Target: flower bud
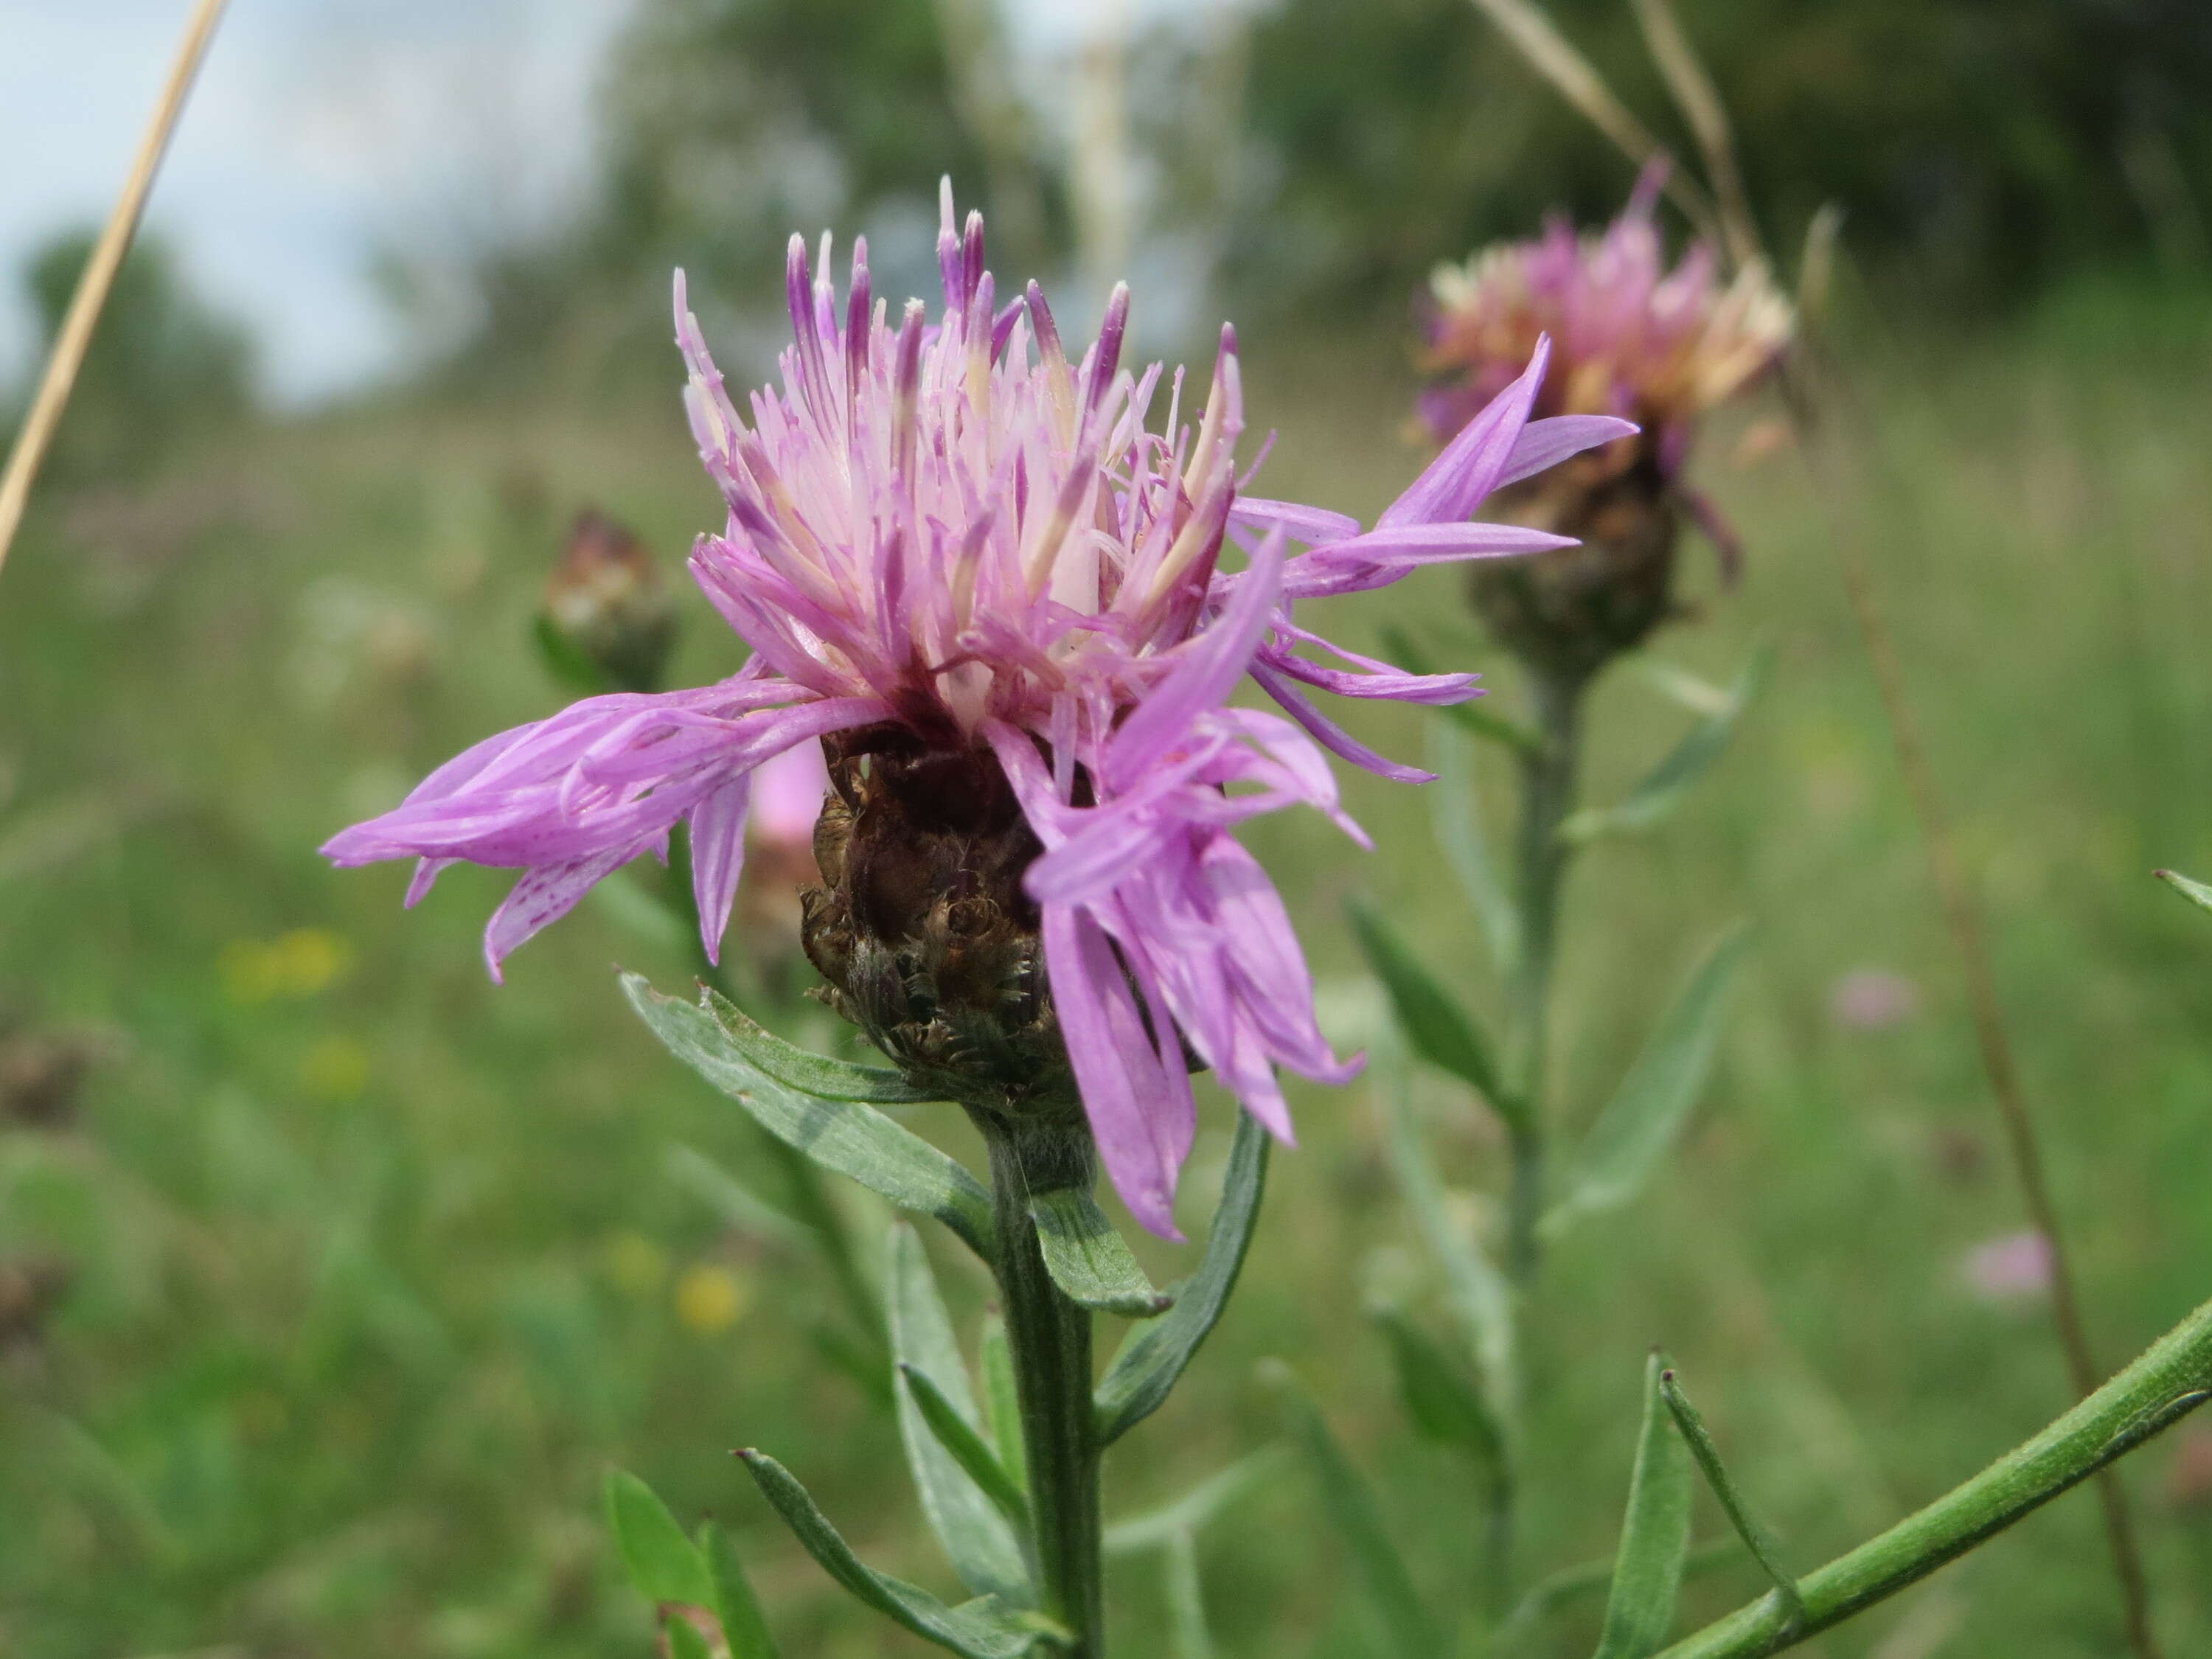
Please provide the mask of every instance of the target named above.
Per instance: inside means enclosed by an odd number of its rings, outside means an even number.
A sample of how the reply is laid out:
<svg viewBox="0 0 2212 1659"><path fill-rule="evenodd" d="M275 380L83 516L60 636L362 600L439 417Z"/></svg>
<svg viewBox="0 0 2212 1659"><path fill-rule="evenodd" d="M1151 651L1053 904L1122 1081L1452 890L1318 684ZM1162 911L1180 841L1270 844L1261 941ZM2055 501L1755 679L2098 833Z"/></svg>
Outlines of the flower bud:
<svg viewBox="0 0 2212 1659"><path fill-rule="evenodd" d="M651 692L661 683L678 624L673 603L648 552L630 530L588 507L574 520L566 552L547 583L540 623L541 638L565 678L597 679L596 689Z"/></svg>

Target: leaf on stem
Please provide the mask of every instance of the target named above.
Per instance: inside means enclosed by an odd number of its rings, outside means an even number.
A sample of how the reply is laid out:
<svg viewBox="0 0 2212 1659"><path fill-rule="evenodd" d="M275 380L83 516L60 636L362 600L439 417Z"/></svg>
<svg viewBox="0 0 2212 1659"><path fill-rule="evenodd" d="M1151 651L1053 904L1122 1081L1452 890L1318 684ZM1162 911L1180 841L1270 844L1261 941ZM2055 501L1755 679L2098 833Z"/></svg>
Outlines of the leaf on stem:
<svg viewBox="0 0 2212 1659"><path fill-rule="evenodd" d="M1568 843L1582 844L1605 835L1636 832L1651 828L1672 812L1696 781L1722 753L1741 715L1763 684L1775 656L1772 647L1759 647L1739 675L1723 705L1701 719L1620 802L1610 807L1585 809L1569 817L1559 832Z"/></svg>
<svg viewBox="0 0 2212 1659"><path fill-rule="evenodd" d="M1383 1332L1391 1350L1403 1403L1416 1428L1427 1438L1459 1447L1473 1456L1486 1480L1494 1487L1508 1477L1504 1431L1477 1384L1449 1355L1396 1308L1382 1307L1371 1314Z"/></svg>
<svg viewBox="0 0 2212 1659"><path fill-rule="evenodd" d="M936 1216L988 1261L995 1256L990 1195L957 1161L863 1103L811 1097L769 1078L753 1065L708 1009L659 994L640 975L624 974L622 988L641 1018L673 1054L743 1107L773 1135L822 1166L854 1180L902 1208Z"/></svg>
<svg viewBox="0 0 2212 1659"><path fill-rule="evenodd" d="M799 1048L759 1025L731 1000L710 987L702 985L702 1003L743 1055L758 1072L805 1095L820 1098L878 1104L909 1104L932 1101L935 1097L909 1085L896 1071L848 1062Z"/></svg>
<svg viewBox="0 0 2212 1659"><path fill-rule="evenodd" d="M2154 872L2158 878L2165 882L2195 904L2212 912L2212 886L2194 880L2173 871L2161 869Z"/></svg>
<svg viewBox="0 0 2212 1659"><path fill-rule="evenodd" d="M1601 1635L1594 1659L1644 1659L1658 1651L1672 1626L1688 1551L1692 1484L1691 1453L1661 1395L1665 1361L1656 1350L1647 1359L1642 1427Z"/></svg>
<svg viewBox="0 0 2212 1659"><path fill-rule="evenodd" d="M1616 1564L1610 1556L1559 1571L1539 1580L1525 1592L1492 1632L1492 1650L1500 1653L1518 1653L1528 1632L1553 1612L1583 1597L1609 1589ZM1738 1545L1734 1538L1720 1538L1692 1547L1685 1560L1684 1582L1701 1576L1738 1559Z"/></svg>
<svg viewBox="0 0 2212 1659"><path fill-rule="evenodd" d="M1027 1493L1026 1447L1023 1438L1018 1392L1010 1346L1003 1319L994 1313L986 1320L979 1346L985 1420L998 1460L1018 1491Z"/></svg>
<svg viewBox="0 0 2212 1659"><path fill-rule="evenodd" d="M1319 1485L1324 1509L1346 1542L1370 1604L1382 1623L1398 1659L1434 1659L1447 1650L1437 1628L1418 1595L1401 1557L1389 1536L1368 1483L1346 1457L1316 1405L1291 1368L1278 1360L1265 1361L1266 1377L1282 1393L1293 1431L1303 1444Z"/></svg>
<svg viewBox="0 0 2212 1659"><path fill-rule="evenodd" d="M1164 1505L1109 1526L1103 1543L1108 1554L1123 1555L1169 1547L1179 1535L1195 1535L1226 1509L1255 1489L1284 1463L1288 1449L1276 1444L1245 1456Z"/></svg>
<svg viewBox="0 0 2212 1659"><path fill-rule="evenodd" d="M1133 1328L1094 1394L1098 1443L1108 1446L1159 1407L1218 1320L1235 1284L1255 1230L1263 1195L1268 1150L1268 1133L1249 1113L1241 1111L1219 1201L1198 1271L1180 1291L1175 1304L1163 1316Z"/></svg>
<svg viewBox="0 0 2212 1659"><path fill-rule="evenodd" d="M608 1522L633 1588L648 1601L709 1605L714 1598L707 1565L692 1543L656 1494L641 1479L622 1469L610 1469L604 1484L604 1499Z"/></svg>
<svg viewBox="0 0 2212 1659"><path fill-rule="evenodd" d="M1091 1194L1071 1187L1036 1195L1029 1206L1048 1272L1060 1291L1079 1305L1135 1319L1151 1318L1166 1311L1174 1300L1152 1286L1127 1244Z"/></svg>
<svg viewBox="0 0 2212 1659"><path fill-rule="evenodd" d="M1708 1074L1725 1011L1726 993L1745 950L1747 929L1739 923L1718 941L1660 1019L1645 1046L1578 1148L1563 1198L1543 1219L1545 1234L1553 1237L1582 1217L1616 1207L1636 1197L1681 1133Z"/></svg>
<svg viewBox="0 0 2212 1659"><path fill-rule="evenodd" d="M749 1448L738 1453L762 1492L814 1559L851 1595L919 1636L970 1659L1023 1659L1040 1647L1067 1640L1066 1632L1042 1615L1017 1609L990 1595L951 1607L921 1589L867 1568L823 1515L801 1485L772 1457Z"/></svg>
<svg viewBox="0 0 2212 1659"><path fill-rule="evenodd" d="M1166 1547L1166 1591L1175 1659L1214 1659L1215 1649L1206 1617L1201 1578L1194 1538L1188 1532L1176 1534Z"/></svg>
<svg viewBox="0 0 2212 1659"><path fill-rule="evenodd" d="M1010 1524L1019 1532L1031 1524L1026 1498L975 1426L967 1420L925 1373L902 1361L897 1370L932 1433Z"/></svg>
<svg viewBox="0 0 2212 1659"><path fill-rule="evenodd" d="M1509 1445L1517 1412L1517 1364L1512 1291L1505 1279L1477 1243L1450 1216L1427 1147L1416 1124L1407 1077L1394 1069L1378 1075L1378 1089L1387 1116L1390 1160L1418 1229L1445 1276L1449 1304L1461 1323L1478 1361L1480 1383L1494 1419L1504 1429Z"/></svg>
<svg viewBox="0 0 2212 1659"><path fill-rule="evenodd" d="M697 1544L714 1589L713 1607L723 1629L730 1659L780 1659L779 1653L727 1530L711 1520L702 1527Z"/></svg>
<svg viewBox="0 0 2212 1659"><path fill-rule="evenodd" d="M1370 964L1388 991L1398 1019L1415 1054L1474 1088L1517 1133L1528 1128L1524 1104L1502 1086L1488 1044L1473 1018L1443 987L1382 917L1370 907L1355 902L1349 908L1353 928Z"/></svg>
<svg viewBox="0 0 2212 1659"><path fill-rule="evenodd" d="M1804 1624L1806 1609L1796 1579L1781 1564L1779 1547L1772 1534L1753 1515L1722 1463L1717 1447L1704 1421L1670 1369L1662 1370L1659 1386L1663 1400L1680 1434L1741 1541L1774 1584L1785 1615L1784 1632L1792 1635Z"/></svg>
<svg viewBox="0 0 2212 1659"><path fill-rule="evenodd" d="M1491 858L1482 829L1472 755L1465 737L1443 726L1431 725L1428 746L1429 764L1439 781L1426 792L1437 840L1480 921L1496 969L1503 975L1513 973L1522 949L1522 924L1518 905L1510 895Z"/></svg>
<svg viewBox="0 0 2212 1659"><path fill-rule="evenodd" d="M898 1390L897 1415L910 1469L927 1517L963 1581L978 1594L994 1594L1024 1604L1034 1595L1020 1542L999 1501L965 1466L958 1450L945 1443L912 1383L921 1377L981 1452L980 1421L957 1344L917 1232L903 1222L891 1226L885 1301L896 1364L910 1385Z"/></svg>

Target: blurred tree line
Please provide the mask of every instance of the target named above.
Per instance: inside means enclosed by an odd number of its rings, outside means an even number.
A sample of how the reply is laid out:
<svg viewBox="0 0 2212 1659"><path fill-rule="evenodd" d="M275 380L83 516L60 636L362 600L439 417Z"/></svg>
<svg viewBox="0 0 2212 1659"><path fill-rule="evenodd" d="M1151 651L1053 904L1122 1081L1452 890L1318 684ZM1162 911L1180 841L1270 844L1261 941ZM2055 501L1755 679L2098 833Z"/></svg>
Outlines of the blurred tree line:
<svg viewBox="0 0 2212 1659"><path fill-rule="evenodd" d="M642 0L605 77L600 183L586 214L551 239L487 250L477 259L471 369L665 335L665 271L683 263L707 301L740 313L780 291L781 241L792 227L866 225L876 236L879 290L927 291L936 179L945 171L991 214L1000 267L1061 276L1163 245L1194 250L1180 274L1214 289L1202 311L1395 319L1434 262L1532 228L1557 205L1593 221L1617 208L1630 182L1624 161L1565 107L1468 0L1217 0L1119 40L1094 34L1066 47L1018 46L1005 0ZM1852 253L1898 301L1953 313L2004 307L2081 268L2158 264L2193 274L2208 265L2205 205L2212 184L2212 9L2203 0L1676 0L1735 118L1753 198L1784 246L1826 200L1844 205ZM1656 131L1691 154L1626 0L1551 0L1550 15Z"/></svg>

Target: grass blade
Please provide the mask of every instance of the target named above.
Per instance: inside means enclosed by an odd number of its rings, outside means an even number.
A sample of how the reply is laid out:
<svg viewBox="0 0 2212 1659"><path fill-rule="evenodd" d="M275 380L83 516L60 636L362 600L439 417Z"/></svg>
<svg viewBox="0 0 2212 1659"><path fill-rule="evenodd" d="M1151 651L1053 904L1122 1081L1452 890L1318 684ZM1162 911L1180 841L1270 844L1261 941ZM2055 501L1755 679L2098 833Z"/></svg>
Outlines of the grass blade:
<svg viewBox="0 0 2212 1659"><path fill-rule="evenodd" d="M1578 1148L1564 1199L1544 1218L1544 1231L1553 1236L1583 1216L1615 1208L1636 1197L1680 1135L1707 1077L1725 1011L1726 994L1746 947L1747 930L1740 924L1723 935L1662 1017L1643 1050Z"/></svg>
<svg viewBox="0 0 2212 1659"><path fill-rule="evenodd" d="M1642 1428L1601 1639L1593 1659L1646 1659L1659 1650L1672 1626L1688 1551L1692 1482L1691 1454L1661 1395L1664 1358L1656 1352L1647 1359Z"/></svg>
<svg viewBox="0 0 2212 1659"><path fill-rule="evenodd" d="M1355 902L1349 908L1353 929L1370 965L1387 989L1398 1020L1416 1054L1474 1087L1516 1131L1528 1128L1526 1109L1502 1086L1487 1042L1474 1018L1438 981L1382 916L1367 905Z"/></svg>
<svg viewBox="0 0 2212 1659"><path fill-rule="evenodd" d="M1131 1554L1148 1549L1168 1547L1179 1535L1195 1535L1223 1511L1253 1490L1282 1464L1287 1449L1279 1445L1266 1448L1238 1461L1164 1506L1108 1527L1103 1547L1109 1554Z"/></svg>
<svg viewBox="0 0 2212 1659"><path fill-rule="evenodd" d="M722 1626L731 1659L781 1659L757 1601L727 1532L718 1523L709 1520L702 1528L697 1544L714 1591L713 1606Z"/></svg>
<svg viewBox="0 0 2212 1659"><path fill-rule="evenodd" d="M760 1026L733 1002L709 987L702 986L702 1003L744 1057L763 1074L802 1093L821 1098L879 1104L907 1104L929 1102L936 1097L910 1085L895 1071L844 1061L801 1048Z"/></svg>
<svg viewBox="0 0 2212 1659"><path fill-rule="evenodd" d="M1166 1310L1174 1300L1153 1287L1112 1223L1088 1192L1066 1188L1033 1197L1030 1206L1045 1265L1056 1287L1079 1305L1137 1319L1154 1317Z"/></svg>
<svg viewBox="0 0 2212 1659"><path fill-rule="evenodd" d="M1793 1635L1805 1620L1805 1603L1794 1577L1782 1566L1778 1542L1752 1513L1720 1461L1718 1449L1701 1416L1680 1387L1674 1370L1662 1370L1660 1379L1661 1395L1680 1432L1744 1545L1772 1582L1785 1613L1784 1632Z"/></svg>
<svg viewBox="0 0 2212 1659"><path fill-rule="evenodd" d="M1561 826L1559 835L1571 843L1583 844L1605 835L1647 830L1667 817L1725 749L1733 731L1769 673L1775 653L1771 646L1757 649L1730 689L1725 703L1700 720L1620 803L1609 807L1584 809L1573 814Z"/></svg>
<svg viewBox="0 0 2212 1659"><path fill-rule="evenodd" d="M1218 1318L1239 1273L1255 1226L1264 1193L1269 1136L1251 1115L1241 1112L1223 1188L1200 1267L1164 1316L1133 1328L1109 1365L1095 1394L1099 1443L1106 1446L1158 1408Z"/></svg>
<svg viewBox="0 0 2212 1659"><path fill-rule="evenodd" d="M1438 781L1427 791L1435 834L1483 929L1495 969L1502 975L1511 975L1520 959L1523 931L1519 908L1509 893L1491 858L1482 829L1472 754L1465 736L1441 725L1431 726L1429 746L1429 767L1438 775Z"/></svg>
<svg viewBox="0 0 2212 1659"><path fill-rule="evenodd" d="M908 1465L927 1520L961 1578L972 1590L1026 1603L1033 1593L1022 1547L1000 1503L965 1467L959 1455L933 1427L916 1391L911 1386L898 1390L897 1416ZM917 1232L902 1221L891 1227L885 1297L895 1363L908 1381L921 1375L980 1450L980 1420L953 1331Z"/></svg>
<svg viewBox="0 0 2212 1659"><path fill-rule="evenodd" d="M672 1053L744 1109L772 1134L820 1165L856 1181L903 1209L934 1215L988 1261L995 1257L990 1196L984 1188L957 1161L863 1103L812 1098L769 1078L757 1068L709 1009L657 994L640 975L624 974L622 987L637 1013Z"/></svg>
<svg viewBox="0 0 2212 1659"><path fill-rule="evenodd" d="M1346 1542L1370 1604L1383 1626L1397 1659L1434 1659L1447 1650L1440 1634L1418 1595L1404 1562L1386 1531L1369 1485L1346 1457L1310 1395L1287 1365L1272 1360L1267 1363L1268 1380L1281 1390L1294 1433L1303 1444L1319 1485L1324 1509Z"/></svg>
<svg viewBox="0 0 2212 1659"><path fill-rule="evenodd" d="M657 1495L638 1476L614 1468L606 1475L603 1491L607 1520L633 1588L648 1601L710 1606L715 1598L708 1568L694 1545Z"/></svg>
<svg viewBox="0 0 2212 1659"><path fill-rule="evenodd" d="M815 1241L812 1231L758 1197L716 1159L688 1145L674 1144L666 1148L663 1168L671 1180L710 1207L725 1224L754 1239L787 1245L810 1245Z"/></svg>
<svg viewBox="0 0 2212 1659"><path fill-rule="evenodd" d="M2212 886L2193 880L2173 871L2162 869L2154 872L2158 878L2165 882L2192 902L2212 912Z"/></svg>
<svg viewBox="0 0 2212 1659"><path fill-rule="evenodd" d="M970 1659L1023 1659L1040 1647L1064 1641L1066 1634L1041 1615L1019 1611L989 1595L951 1607L919 1588L867 1568L819 1510L801 1485L771 1456L748 1448L738 1453L763 1494L811 1555L850 1595L914 1633Z"/></svg>

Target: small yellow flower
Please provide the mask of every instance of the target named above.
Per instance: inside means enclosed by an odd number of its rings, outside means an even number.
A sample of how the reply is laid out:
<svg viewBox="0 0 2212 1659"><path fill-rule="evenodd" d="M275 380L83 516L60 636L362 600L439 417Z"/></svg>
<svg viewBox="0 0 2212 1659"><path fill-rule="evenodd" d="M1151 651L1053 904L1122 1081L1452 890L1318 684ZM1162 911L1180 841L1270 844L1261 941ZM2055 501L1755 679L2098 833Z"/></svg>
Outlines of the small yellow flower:
<svg viewBox="0 0 2212 1659"><path fill-rule="evenodd" d="M359 1095L369 1081L371 1062L368 1049L356 1039L344 1035L333 1035L320 1039L309 1048L301 1059L299 1073L300 1083L310 1093L331 1099L349 1099Z"/></svg>
<svg viewBox="0 0 2212 1659"><path fill-rule="evenodd" d="M279 999L305 998L321 994L343 979L353 966L354 951L349 940L326 929L304 928L289 931L271 940L234 939L222 949L217 967L230 1000L252 1006Z"/></svg>
<svg viewBox="0 0 2212 1659"><path fill-rule="evenodd" d="M702 1262L687 1268L678 1279L675 1295L676 1310L682 1324L699 1336L718 1335L738 1323L752 1301L753 1291L749 1280L726 1266Z"/></svg>
<svg viewBox="0 0 2212 1659"><path fill-rule="evenodd" d="M642 1297L656 1292L666 1276L668 1261L661 1247L642 1234L631 1230L613 1235L605 1245L605 1265L608 1276L618 1288L628 1294Z"/></svg>

